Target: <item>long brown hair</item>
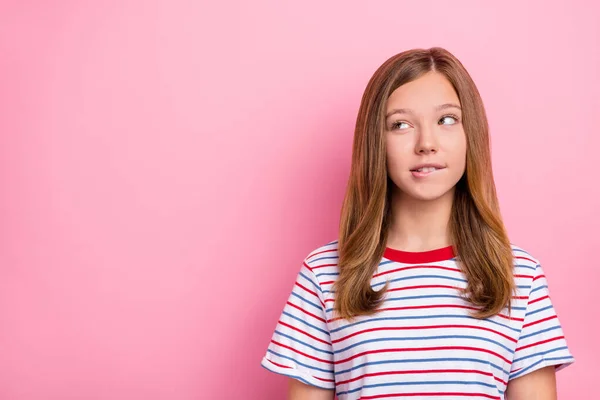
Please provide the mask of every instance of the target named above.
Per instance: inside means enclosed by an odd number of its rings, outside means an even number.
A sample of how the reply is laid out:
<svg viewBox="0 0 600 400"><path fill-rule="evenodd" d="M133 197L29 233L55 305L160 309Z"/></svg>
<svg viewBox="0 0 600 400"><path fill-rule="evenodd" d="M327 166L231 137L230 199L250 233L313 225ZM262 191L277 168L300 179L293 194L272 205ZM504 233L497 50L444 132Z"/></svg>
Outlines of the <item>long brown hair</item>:
<svg viewBox="0 0 600 400"><path fill-rule="evenodd" d="M338 247L340 273L334 285L335 297L334 311L338 317L351 320L356 316L374 314L383 301L388 284L376 292L371 286L371 279L385 251L391 216L391 195L393 184L387 173L384 133L384 118L387 99L394 90L430 71L435 71L444 75L454 87L461 102L463 126L467 141L466 170L456 186L450 221L451 239L456 258L467 279L467 287L463 297L478 309L471 315L477 318L485 318L498 314L506 305L511 312L511 297L516 288L513 273L513 256L510 242L501 217L492 171L487 117L480 95L472 79L460 61L441 46L428 49L412 49L391 57L380 66L369 81L362 98L355 127L350 176L341 212Z"/></svg>

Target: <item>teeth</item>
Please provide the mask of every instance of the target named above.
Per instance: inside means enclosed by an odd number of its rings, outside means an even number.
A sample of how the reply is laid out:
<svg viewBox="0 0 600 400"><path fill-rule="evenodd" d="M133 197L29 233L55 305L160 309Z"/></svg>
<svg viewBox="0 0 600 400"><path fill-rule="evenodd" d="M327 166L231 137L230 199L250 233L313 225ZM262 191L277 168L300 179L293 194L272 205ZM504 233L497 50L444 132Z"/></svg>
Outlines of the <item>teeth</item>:
<svg viewBox="0 0 600 400"><path fill-rule="evenodd" d="M438 169L434 167L423 167L416 170L419 172L432 172Z"/></svg>

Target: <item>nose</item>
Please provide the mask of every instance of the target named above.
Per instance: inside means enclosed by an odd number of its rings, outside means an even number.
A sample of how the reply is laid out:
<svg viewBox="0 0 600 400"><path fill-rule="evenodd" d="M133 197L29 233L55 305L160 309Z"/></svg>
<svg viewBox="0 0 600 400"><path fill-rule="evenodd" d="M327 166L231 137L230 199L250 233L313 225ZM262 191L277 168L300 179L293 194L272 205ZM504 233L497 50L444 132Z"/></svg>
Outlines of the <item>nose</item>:
<svg viewBox="0 0 600 400"><path fill-rule="evenodd" d="M439 146L435 133L435 131L432 127L422 125L418 131L417 137L417 141L415 147L415 152L418 154L426 154L438 152Z"/></svg>

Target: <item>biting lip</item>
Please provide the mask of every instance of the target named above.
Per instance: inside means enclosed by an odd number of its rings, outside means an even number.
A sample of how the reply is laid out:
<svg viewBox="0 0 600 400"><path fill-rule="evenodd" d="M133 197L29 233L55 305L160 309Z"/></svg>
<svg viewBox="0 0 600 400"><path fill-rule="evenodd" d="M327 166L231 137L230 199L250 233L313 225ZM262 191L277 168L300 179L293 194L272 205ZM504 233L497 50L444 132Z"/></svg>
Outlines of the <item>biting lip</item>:
<svg viewBox="0 0 600 400"><path fill-rule="evenodd" d="M410 169L410 171L417 171L422 168L430 168L432 167L437 169L441 169L445 168L443 165L434 163L426 163L424 164L420 164Z"/></svg>

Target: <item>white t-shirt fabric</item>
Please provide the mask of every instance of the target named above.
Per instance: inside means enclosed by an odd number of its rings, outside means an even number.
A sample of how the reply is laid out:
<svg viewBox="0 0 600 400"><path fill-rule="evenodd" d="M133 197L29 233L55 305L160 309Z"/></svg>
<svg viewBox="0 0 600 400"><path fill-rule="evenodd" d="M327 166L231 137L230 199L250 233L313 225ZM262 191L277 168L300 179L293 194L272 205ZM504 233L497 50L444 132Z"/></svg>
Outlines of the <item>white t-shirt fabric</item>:
<svg viewBox="0 0 600 400"><path fill-rule="evenodd" d="M511 299L512 312L509 317L507 306L498 314L482 320L470 316L469 311L476 309L459 295L468 285L465 276L458 266L452 246L424 252L408 252L387 248L381 261L371 280L371 286L377 290L389 280L389 287L383 304L375 315L358 317L352 322L333 318L334 294L331 289L338 275L337 240L313 250L304 260L261 363L267 370L297 379L307 384L334 390L340 400L397 398L462 400L469 399L503 399L508 381L543 367L553 365L557 372L576 361L568 347L562 328L551 300L547 280L539 261L524 250L512 244L517 292Z"/></svg>

